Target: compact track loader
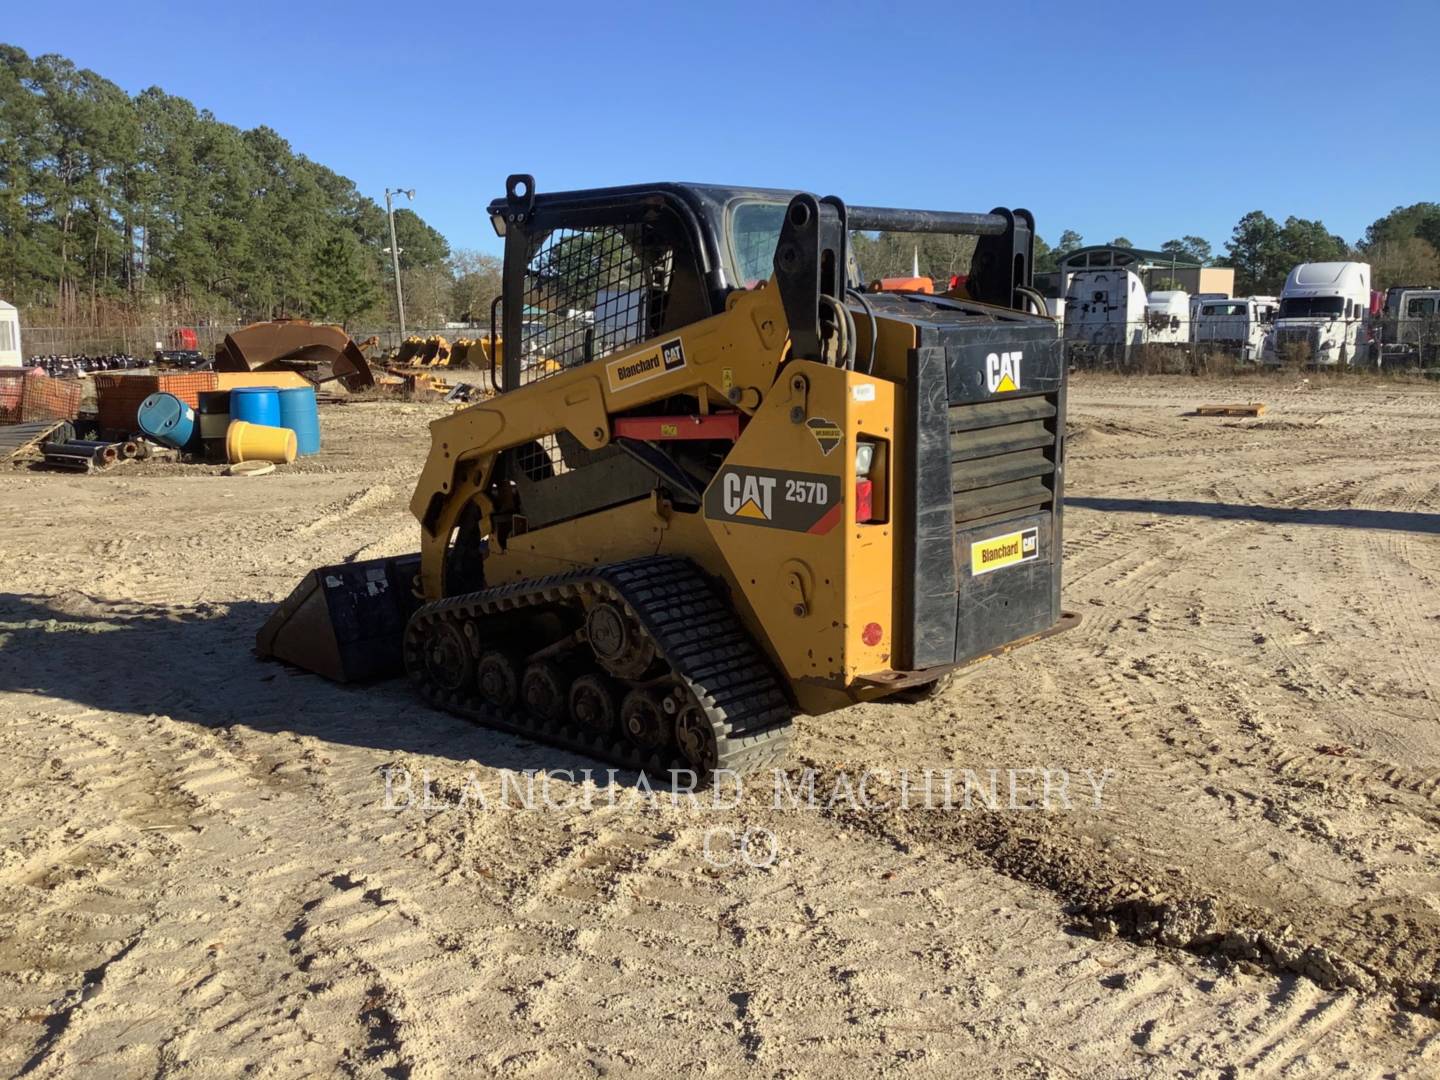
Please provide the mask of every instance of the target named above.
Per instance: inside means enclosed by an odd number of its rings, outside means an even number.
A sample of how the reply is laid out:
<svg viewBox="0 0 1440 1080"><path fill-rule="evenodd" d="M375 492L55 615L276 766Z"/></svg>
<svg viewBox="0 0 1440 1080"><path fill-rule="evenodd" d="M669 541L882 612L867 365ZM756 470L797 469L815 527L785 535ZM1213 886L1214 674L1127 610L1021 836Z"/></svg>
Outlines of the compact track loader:
<svg viewBox="0 0 1440 1080"><path fill-rule="evenodd" d="M492 377L499 394L432 423L432 449L411 503L422 541L418 555L328 567L312 572L260 631L258 651L346 681L404 671L434 706L630 768L746 771L782 757L795 713L823 714L859 701L922 695L958 668L1067 627L1060 595L1065 370L1056 327L1030 286L1034 220L1024 210L971 214L856 207L812 194L667 183L538 195L531 176L515 175L488 212L505 241L503 288L490 337L506 344ZM848 246L852 229L977 235L970 273L946 294L864 292Z"/></svg>

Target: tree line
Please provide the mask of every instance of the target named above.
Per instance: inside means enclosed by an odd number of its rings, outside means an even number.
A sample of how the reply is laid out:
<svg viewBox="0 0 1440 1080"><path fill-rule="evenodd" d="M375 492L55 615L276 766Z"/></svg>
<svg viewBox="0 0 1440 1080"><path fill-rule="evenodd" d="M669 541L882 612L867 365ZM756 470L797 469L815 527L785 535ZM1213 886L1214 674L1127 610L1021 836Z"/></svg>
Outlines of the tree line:
<svg viewBox="0 0 1440 1080"><path fill-rule="evenodd" d="M122 320L229 322L289 315L347 322L395 319L385 211L349 179L298 153L270 127L241 130L154 86L135 95L55 54L31 57L17 47L0 44L0 295L26 308L28 321L107 323ZM1318 221L1289 217L1281 223L1257 209L1241 218L1218 258L1205 238L1189 235L1163 242L1161 250L1208 264L1234 267L1237 294L1275 294L1296 262L1360 258L1373 264L1375 285L1440 282L1440 203L1424 202L1396 209L1373 223L1353 247ZM452 251L443 237L407 206L394 214L407 311L416 326L467 317L482 323L500 286L499 258L473 251ZM974 237L857 233L854 249L867 277L909 276L917 259L921 273L940 281L968 270ZM1085 241L1067 229L1053 247L1037 237L1035 267L1049 271ZM1111 243L1133 246L1123 235Z"/></svg>
<svg viewBox="0 0 1440 1080"><path fill-rule="evenodd" d="M101 324L127 319L224 322L290 316L338 321L393 317L393 297L386 212L349 179L297 152L268 126L242 131L186 100L153 87L131 96L110 81L55 54L31 57L17 47L0 44L0 295L28 309L31 323L40 319ZM396 210L395 225L408 307L417 322L440 318L451 311L484 307L498 286L498 260L472 252L452 252L444 238L409 208Z"/></svg>

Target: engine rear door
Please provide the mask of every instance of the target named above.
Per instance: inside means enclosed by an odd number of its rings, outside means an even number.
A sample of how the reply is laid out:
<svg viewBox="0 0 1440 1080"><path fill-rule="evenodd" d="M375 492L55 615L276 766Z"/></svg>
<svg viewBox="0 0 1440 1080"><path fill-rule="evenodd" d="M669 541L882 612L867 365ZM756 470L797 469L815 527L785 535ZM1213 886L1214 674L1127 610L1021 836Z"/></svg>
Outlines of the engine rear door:
<svg viewBox="0 0 1440 1080"><path fill-rule="evenodd" d="M1053 322L1018 317L1013 320L921 326L908 377L910 459L914 464L914 488L905 510L909 640L900 645L899 667L915 670L959 664L1052 627L1060 618L1065 371L1061 346Z"/></svg>

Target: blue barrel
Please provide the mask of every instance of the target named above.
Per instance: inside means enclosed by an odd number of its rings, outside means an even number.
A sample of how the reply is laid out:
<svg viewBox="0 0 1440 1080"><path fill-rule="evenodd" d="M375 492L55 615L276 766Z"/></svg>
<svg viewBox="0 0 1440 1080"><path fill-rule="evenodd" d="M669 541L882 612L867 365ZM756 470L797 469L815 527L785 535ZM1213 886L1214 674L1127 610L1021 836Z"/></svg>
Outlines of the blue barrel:
<svg viewBox="0 0 1440 1080"><path fill-rule="evenodd" d="M272 386L256 387L238 387L230 390L230 417L232 421L241 420L254 424L271 427L282 427L278 388Z"/></svg>
<svg viewBox="0 0 1440 1080"><path fill-rule="evenodd" d="M313 387L281 388L278 393L280 416L279 425L291 429L296 433L298 454L303 456L318 454L321 444L316 395Z"/></svg>
<svg viewBox="0 0 1440 1080"><path fill-rule="evenodd" d="M174 395L164 392L151 394L143 400L137 412L137 425L145 435L164 445L176 448L184 448L195 432L196 413L190 406Z"/></svg>

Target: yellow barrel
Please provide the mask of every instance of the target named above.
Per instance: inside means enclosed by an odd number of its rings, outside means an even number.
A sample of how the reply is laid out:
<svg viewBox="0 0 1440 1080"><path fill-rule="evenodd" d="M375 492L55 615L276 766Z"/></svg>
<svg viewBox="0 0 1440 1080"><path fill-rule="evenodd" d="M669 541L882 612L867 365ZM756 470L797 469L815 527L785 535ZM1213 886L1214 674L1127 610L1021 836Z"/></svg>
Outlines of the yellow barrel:
<svg viewBox="0 0 1440 1080"><path fill-rule="evenodd" d="M293 429L255 424L241 420L232 420L226 432L226 450L229 463L234 464L245 461L265 461L288 464L296 459L298 448L296 435Z"/></svg>

